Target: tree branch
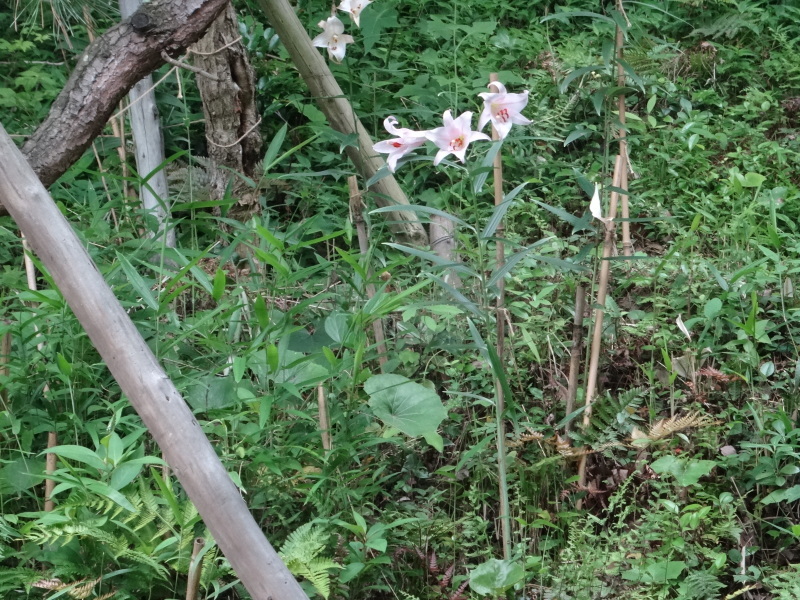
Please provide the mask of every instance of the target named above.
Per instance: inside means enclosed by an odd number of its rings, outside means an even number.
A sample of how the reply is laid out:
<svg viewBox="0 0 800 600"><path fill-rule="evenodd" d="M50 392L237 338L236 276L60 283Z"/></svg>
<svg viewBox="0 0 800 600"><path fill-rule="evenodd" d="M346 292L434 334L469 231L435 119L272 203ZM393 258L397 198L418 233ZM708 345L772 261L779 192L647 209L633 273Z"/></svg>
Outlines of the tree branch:
<svg viewBox="0 0 800 600"><path fill-rule="evenodd" d="M227 4L228 0L156 0L145 4L129 18L112 28L92 43L78 59L78 64L61 93L53 104L47 118L23 146L22 152L44 185L49 186L61 176L80 156L102 130L117 105L131 87L163 63L162 51L173 53L181 51L199 39L210 24Z"/></svg>

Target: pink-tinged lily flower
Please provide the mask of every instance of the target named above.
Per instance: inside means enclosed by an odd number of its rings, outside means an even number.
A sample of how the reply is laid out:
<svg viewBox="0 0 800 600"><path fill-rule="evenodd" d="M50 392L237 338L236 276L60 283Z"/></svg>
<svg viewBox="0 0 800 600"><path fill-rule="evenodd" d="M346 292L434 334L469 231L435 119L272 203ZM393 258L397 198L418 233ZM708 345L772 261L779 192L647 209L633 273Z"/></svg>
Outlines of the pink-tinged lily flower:
<svg viewBox="0 0 800 600"><path fill-rule="evenodd" d="M507 92L505 86L499 82L490 82L489 87L494 86L497 92L487 92L478 94L484 99L484 109L479 119L478 130L482 130L486 124L491 120L500 139L505 139L513 124L526 125L532 122L520 114L527 104L529 92L512 94Z"/></svg>
<svg viewBox="0 0 800 600"><path fill-rule="evenodd" d="M352 36L344 34L344 24L335 16L331 16L327 20L318 22L318 26L324 31L312 40L312 44L316 47L320 47L327 48L330 59L339 64L345 55L346 44L355 42Z"/></svg>
<svg viewBox="0 0 800 600"><path fill-rule="evenodd" d="M456 119L452 118L451 112L447 109L443 116L444 126L425 133L426 137L437 145L440 149L435 158L434 165L438 165L446 156L452 153L463 163L468 145L473 141L490 139L487 135L471 129L472 112L468 111L463 113Z"/></svg>
<svg viewBox="0 0 800 600"><path fill-rule="evenodd" d="M361 11L373 1L371 0L342 0L341 4L338 6L338 10L348 12L356 25L360 27L360 23L359 22Z"/></svg>
<svg viewBox="0 0 800 600"><path fill-rule="evenodd" d="M379 142L373 145L373 149L377 152L382 153L388 153L387 162L390 172L394 173L399 159L425 143L426 139L426 131L419 132L404 128L400 128L395 125L399 122L394 116L389 116L384 121L384 127L388 132L396 137L392 139Z"/></svg>

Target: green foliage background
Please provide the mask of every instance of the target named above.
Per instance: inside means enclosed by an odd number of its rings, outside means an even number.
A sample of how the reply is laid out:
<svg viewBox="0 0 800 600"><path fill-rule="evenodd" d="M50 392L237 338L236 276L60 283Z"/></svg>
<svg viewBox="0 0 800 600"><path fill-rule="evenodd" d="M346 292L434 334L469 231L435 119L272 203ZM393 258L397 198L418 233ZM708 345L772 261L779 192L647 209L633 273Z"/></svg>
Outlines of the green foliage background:
<svg viewBox="0 0 800 600"><path fill-rule="evenodd" d="M464 222L458 232L464 284L457 292L441 284L447 267L393 245L381 213L370 214L370 253L362 258L348 210L346 139L330 129L255 3L237 2L242 36L257 74L266 155L285 157L266 171L258 187L264 212L245 224L211 212L194 157L205 155L201 103L191 74L158 70L158 89L180 247L169 251L141 234L147 220L126 197L117 140L109 130L50 190L130 315L189 403L267 535L291 559L308 592L340 598L462 598L483 595L487 570L496 590L521 598L734 598L749 591L761 598L795 598L798 592L800 316L796 290L799 268L800 11L791 0L626 2L624 15L589 1L376 0L362 15L346 60L331 70L376 140L386 137L381 124L390 113L415 130L439 126L442 111L477 111L491 71L513 91L530 90L529 127L514 129L502 147L507 192L524 183L505 214L503 237L514 267L497 271L490 185L475 186L488 145L474 144L466 162L433 167L425 158L402 164L396 176L414 204L448 212ZM10 335L11 352L0 379L0 593L10 597L45 597L55 592L32 585L59 578L73 597L172 598L184 595L193 538L204 536L202 590L210 599L247 597L186 496L159 460L159 453L46 273L40 274L38 292L27 290L18 230L7 216L0 219L0 334ZM586 210L594 182L610 185L618 126L613 40L617 23L624 27L634 260L615 259L603 335L601 390L588 428L563 409L576 288L594 281L602 235ZM0 122L21 141L43 120L88 39L87 13L99 33L116 21L116 8L100 2L80 5L60 0L0 9ZM370 324L381 318L388 331L388 374L440 396L447 416L421 392L414 409L437 414L436 430L421 433L396 414L373 412L365 382L380 372ZM507 384L507 480L511 501L513 555L494 572L489 559L500 558L493 375ZM509 334L504 364L493 363L494 302L500 277L506 279ZM54 511L43 511L44 454L49 430L60 437ZM641 442L661 419L692 413L704 415L702 424ZM331 6L316 0L300 0L296 11L312 36ZM332 451L323 451L319 429L316 385L324 388L331 420ZM578 447L591 448L588 487L575 485ZM675 323L679 314L692 335L687 340ZM504 586L499 572L524 573ZM370 280L379 290L371 301L364 290ZM467 587L472 570L481 584Z"/></svg>

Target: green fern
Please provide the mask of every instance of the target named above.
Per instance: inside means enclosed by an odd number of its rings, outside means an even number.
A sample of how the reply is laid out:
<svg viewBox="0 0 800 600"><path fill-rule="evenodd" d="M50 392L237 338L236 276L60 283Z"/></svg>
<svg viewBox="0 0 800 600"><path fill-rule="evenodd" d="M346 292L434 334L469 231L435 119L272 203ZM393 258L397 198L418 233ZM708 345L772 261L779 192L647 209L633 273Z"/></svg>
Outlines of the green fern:
<svg viewBox="0 0 800 600"><path fill-rule="evenodd" d="M319 557L325 548L328 537L322 527L307 523L295 530L284 543L279 553L287 567L295 576L300 576L308 580L323 598L327 599L330 593L330 569L341 567L331 559L326 557Z"/></svg>
<svg viewBox="0 0 800 600"><path fill-rule="evenodd" d="M748 30L756 35L760 34L762 30L761 22L765 15L764 9L757 4L750 4L743 2L737 6L736 12L729 12L717 18L707 25L693 30L691 35L706 38L718 39L723 38L731 39L740 35L743 31Z"/></svg>
<svg viewBox="0 0 800 600"><path fill-rule="evenodd" d="M589 425L581 431L574 431L569 434L579 445L597 449L614 447L630 436L634 426L642 420L637 413L644 401L646 391L642 388L634 388L621 392L616 398L607 392L597 398L592 406L592 411Z"/></svg>
<svg viewBox="0 0 800 600"><path fill-rule="evenodd" d="M791 569L789 570L777 572L765 578L764 583L768 590L773 593L775 600L797 600L800 596L800 564L790 565Z"/></svg>
<svg viewBox="0 0 800 600"><path fill-rule="evenodd" d="M681 597L687 600L717 600L725 586L725 584L719 580L718 575L708 570L695 570L685 578L680 587Z"/></svg>

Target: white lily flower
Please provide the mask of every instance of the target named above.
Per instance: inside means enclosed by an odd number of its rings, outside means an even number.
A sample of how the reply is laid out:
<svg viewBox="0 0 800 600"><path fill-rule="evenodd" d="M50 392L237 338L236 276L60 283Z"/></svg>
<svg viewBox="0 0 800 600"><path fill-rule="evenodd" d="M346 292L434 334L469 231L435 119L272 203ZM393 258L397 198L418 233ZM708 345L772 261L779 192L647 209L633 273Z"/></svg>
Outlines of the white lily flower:
<svg viewBox="0 0 800 600"><path fill-rule="evenodd" d="M356 25L360 27L360 22L359 22L361 11L373 1L371 0L342 0L341 4L338 6L338 10L348 12Z"/></svg>
<svg viewBox="0 0 800 600"><path fill-rule="evenodd" d="M590 202L590 212L594 218L599 220L605 223L610 223L613 219L602 216L602 208L599 189L599 187L596 183L595 186L594 193Z"/></svg>
<svg viewBox="0 0 800 600"><path fill-rule="evenodd" d="M426 137L437 145L440 149L435 158L434 165L438 165L446 156L452 153L463 163L468 145L473 141L480 140L491 140L487 135L471 129L472 112L468 111L463 113L456 119L452 118L451 112L447 109L443 116L444 126L425 133Z"/></svg>
<svg viewBox="0 0 800 600"><path fill-rule="evenodd" d="M324 31L312 40L312 44L316 47L320 47L327 48L330 59L339 64L345 56L346 43L354 43L354 39L351 35L344 34L344 26L340 19L335 16L331 16L326 20L318 22L318 26Z"/></svg>
<svg viewBox="0 0 800 600"><path fill-rule="evenodd" d="M527 106L529 92L517 93L508 93L504 85L499 82L491 82L488 86L496 88L496 92L487 92L478 94L484 99L484 109L479 119L478 130L482 130L490 120L494 126L500 139L504 139L511 129L512 124L524 125L531 124L530 120L522 116L521 111Z"/></svg>
<svg viewBox="0 0 800 600"><path fill-rule="evenodd" d="M398 160L404 156L425 143L427 131L418 132L405 128L400 128L396 126L398 122L394 116L389 116L384 121L384 127L388 132L396 137L392 139L381 141L373 145L373 149L377 152L382 153L388 153L387 162L390 172L394 173L396 169Z"/></svg>
<svg viewBox="0 0 800 600"><path fill-rule="evenodd" d="M689 341L691 341L691 334L682 319L682 315L679 314L676 319L676 324L679 330L686 336Z"/></svg>

